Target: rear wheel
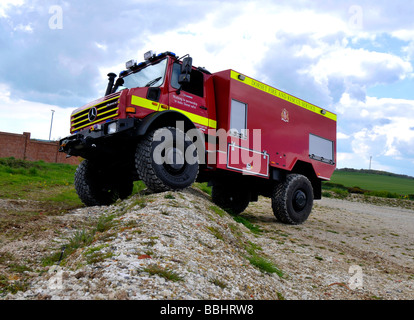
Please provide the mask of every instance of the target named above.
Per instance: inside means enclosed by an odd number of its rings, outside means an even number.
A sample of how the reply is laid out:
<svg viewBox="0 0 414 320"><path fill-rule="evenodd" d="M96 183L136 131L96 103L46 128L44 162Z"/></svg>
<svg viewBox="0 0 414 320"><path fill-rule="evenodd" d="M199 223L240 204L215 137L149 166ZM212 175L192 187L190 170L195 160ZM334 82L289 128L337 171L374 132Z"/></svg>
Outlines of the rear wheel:
<svg viewBox="0 0 414 320"><path fill-rule="evenodd" d="M212 185L212 201L217 205L223 209L231 214L237 215L241 213L246 209L249 204L250 197L250 193L246 190L238 187L234 185L222 184Z"/></svg>
<svg viewBox="0 0 414 320"><path fill-rule="evenodd" d="M296 224L300 224L306 221L311 212L313 204L313 190L311 182L305 176L298 174L289 174L284 182L280 183L274 187L272 195L272 207L275 217L281 222L294 225Z"/></svg>
<svg viewBox="0 0 414 320"><path fill-rule="evenodd" d="M161 192L171 190L179 190L184 189L192 185L197 177L199 167L197 149L193 143L183 131L173 127L164 127L150 132L139 142L136 151L136 169L140 177L144 182L148 188L155 192Z"/></svg>
<svg viewBox="0 0 414 320"><path fill-rule="evenodd" d="M91 206L110 205L120 198L121 199L125 199L132 193L133 185L133 181L130 179L121 175L116 177L107 173L109 171L88 160L84 160L78 167L75 174L75 189L81 201L87 206Z"/></svg>

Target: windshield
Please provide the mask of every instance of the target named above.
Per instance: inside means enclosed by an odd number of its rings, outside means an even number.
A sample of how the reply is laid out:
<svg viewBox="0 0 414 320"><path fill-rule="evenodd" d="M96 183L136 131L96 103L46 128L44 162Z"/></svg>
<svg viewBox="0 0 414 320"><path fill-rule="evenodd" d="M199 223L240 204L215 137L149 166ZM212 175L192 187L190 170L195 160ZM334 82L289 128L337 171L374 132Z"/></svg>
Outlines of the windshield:
<svg viewBox="0 0 414 320"><path fill-rule="evenodd" d="M123 85L119 86L116 91L117 92L127 88L146 87L156 87L161 85L164 81L167 59L164 59L156 64L147 66L146 68L142 69L135 73L133 73L123 78L124 82Z"/></svg>

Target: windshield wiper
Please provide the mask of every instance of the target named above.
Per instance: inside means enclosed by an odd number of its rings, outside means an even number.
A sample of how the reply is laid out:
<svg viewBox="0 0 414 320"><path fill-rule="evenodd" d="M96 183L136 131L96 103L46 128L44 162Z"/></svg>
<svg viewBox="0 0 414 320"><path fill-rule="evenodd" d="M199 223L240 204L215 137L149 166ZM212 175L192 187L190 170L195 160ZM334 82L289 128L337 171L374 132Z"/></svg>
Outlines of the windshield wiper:
<svg viewBox="0 0 414 320"><path fill-rule="evenodd" d="M157 82L162 79L162 77L158 77L148 82L145 86L145 87L149 87Z"/></svg>

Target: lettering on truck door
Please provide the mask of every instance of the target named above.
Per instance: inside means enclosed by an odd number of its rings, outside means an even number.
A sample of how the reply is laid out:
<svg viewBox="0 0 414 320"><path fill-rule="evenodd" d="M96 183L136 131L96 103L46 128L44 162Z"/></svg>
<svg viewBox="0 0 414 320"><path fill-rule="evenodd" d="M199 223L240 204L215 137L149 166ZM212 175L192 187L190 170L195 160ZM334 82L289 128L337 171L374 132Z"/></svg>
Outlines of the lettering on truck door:
<svg viewBox="0 0 414 320"><path fill-rule="evenodd" d="M181 112L189 118L202 132L206 132L209 124L208 114L205 102L204 93L204 77L202 72L193 69L190 76L190 83L183 84L180 91L180 84L178 83L178 79L180 72L181 65L178 63L174 63L171 80L171 86L169 96L169 109ZM176 93L178 89L180 93Z"/></svg>
<svg viewBox="0 0 414 320"><path fill-rule="evenodd" d="M262 150L261 143L261 130L248 129L248 125L249 109L248 104L234 99L231 100L230 117L230 129L228 133L227 167L232 170L241 171L245 174L264 176L268 177L269 159L269 155Z"/></svg>

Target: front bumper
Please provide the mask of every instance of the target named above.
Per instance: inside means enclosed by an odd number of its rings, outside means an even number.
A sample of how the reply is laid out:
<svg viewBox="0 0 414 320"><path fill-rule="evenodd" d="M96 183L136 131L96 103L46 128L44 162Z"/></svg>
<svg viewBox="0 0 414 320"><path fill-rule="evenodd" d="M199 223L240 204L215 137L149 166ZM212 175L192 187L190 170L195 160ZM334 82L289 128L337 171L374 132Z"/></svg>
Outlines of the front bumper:
<svg viewBox="0 0 414 320"><path fill-rule="evenodd" d="M95 125L87 129L82 130L60 140L59 145L59 152L63 152L68 154L68 156L80 156L86 159L111 154L123 148L124 145L134 137L139 120L131 118L120 119L101 124Z"/></svg>

